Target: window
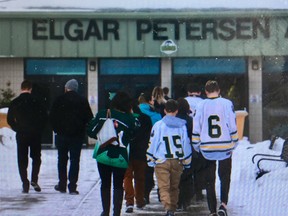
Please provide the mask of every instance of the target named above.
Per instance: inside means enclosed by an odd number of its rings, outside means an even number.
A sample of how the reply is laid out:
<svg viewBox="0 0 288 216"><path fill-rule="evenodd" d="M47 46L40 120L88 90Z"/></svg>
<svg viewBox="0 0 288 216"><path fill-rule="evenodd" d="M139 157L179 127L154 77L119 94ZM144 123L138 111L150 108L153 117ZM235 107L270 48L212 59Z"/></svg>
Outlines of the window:
<svg viewBox="0 0 288 216"><path fill-rule="evenodd" d="M242 74L246 72L246 62L244 58L203 58L199 59L191 58L181 58L173 60L173 70L174 74Z"/></svg>
<svg viewBox="0 0 288 216"><path fill-rule="evenodd" d="M25 71L26 75L86 75L87 68L87 64L85 59L27 59L25 62Z"/></svg>
<svg viewBox="0 0 288 216"><path fill-rule="evenodd" d="M156 75L160 74L160 59L100 59L99 63L100 67L99 71L101 75Z"/></svg>

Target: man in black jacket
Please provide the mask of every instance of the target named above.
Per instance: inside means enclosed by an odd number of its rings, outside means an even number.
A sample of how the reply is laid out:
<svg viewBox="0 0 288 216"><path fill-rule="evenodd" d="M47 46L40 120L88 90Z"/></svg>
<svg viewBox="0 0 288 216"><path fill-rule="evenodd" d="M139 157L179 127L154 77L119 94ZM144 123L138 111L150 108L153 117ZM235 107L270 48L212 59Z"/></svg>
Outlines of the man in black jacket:
<svg viewBox="0 0 288 216"><path fill-rule="evenodd" d="M55 190L64 193L66 192L67 182L67 166L68 160L70 157L70 165L68 177L69 179L68 189L70 194L75 195L80 194L77 190L77 184L79 171L79 167L80 157L86 126L88 122L93 116L90 106L87 99L81 96L77 93L78 89L78 82L74 79L70 79L65 85L65 93L57 98L56 99L52 106L50 114L50 118L54 132L56 133L55 143L58 150L58 175L59 181L57 185L55 186Z"/></svg>
<svg viewBox="0 0 288 216"><path fill-rule="evenodd" d="M35 97L31 95L32 89L32 84L29 80L24 80L21 85L21 94L16 98L12 101L9 107L7 118L7 122L16 133L17 149L18 168L22 183L23 193L29 193L29 181L27 177L28 157L29 146L30 148L30 156L33 160L32 164L31 183L35 191L39 192L42 190L38 184L38 177L40 169L41 163L41 142L42 132L45 126L47 119L47 111L43 104Z"/></svg>

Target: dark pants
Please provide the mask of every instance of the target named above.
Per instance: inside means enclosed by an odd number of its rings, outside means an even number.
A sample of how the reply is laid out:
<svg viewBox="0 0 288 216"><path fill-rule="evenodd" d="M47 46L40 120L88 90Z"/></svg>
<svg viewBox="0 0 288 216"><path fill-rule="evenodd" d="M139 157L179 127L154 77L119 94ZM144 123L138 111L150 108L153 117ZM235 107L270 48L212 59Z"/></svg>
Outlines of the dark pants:
<svg viewBox="0 0 288 216"><path fill-rule="evenodd" d="M119 189L123 190L123 182L126 169L123 168L119 168L106 165L99 163L97 163L98 167L98 171L101 179L101 188L109 189L110 191L111 187L111 179L113 173L113 189Z"/></svg>
<svg viewBox="0 0 288 216"><path fill-rule="evenodd" d="M231 175L232 161L231 157L224 160L218 161L218 174L220 181L220 187L221 185L220 192L220 201L226 204L228 203L228 198L230 186L230 179ZM215 186L216 176L216 161L207 161L206 176L206 183L207 199L208 205L210 212L216 212L217 207L216 192Z"/></svg>
<svg viewBox="0 0 288 216"><path fill-rule="evenodd" d="M111 182L111 178L113 178L113 212L114 210L113 216L119 216L121 215L121 211L123 199L123 193L124 191L123 186L124 176L126 171L127 170L123 168L119 168L106 165L97 162L99 174L101 179L101 197L103 209L103 215L109 215L110 205L110 200Z"/></svg>
<svg viewBox="0 0 288 216"><path fill-rule="evenodd" d="M68 136L56 135L55 143L58 150L58 174L59 182L58 184L60 189L66 190L67 182L67 165L69 157L70 155L70 165L68 177L69 178L69 182L68 187L69 191L75 191L77 188L77 184L79 173L79 167L81 151L83 143L83 138L81 137L72 137Z"/></svg>
<svg viewBox="0 0 288 216"><path fill-rule="evenodd" d="M148 204L150 202L149 199L150 194L155 185L154 178L154 167L150 167L148 166L146 167L145 178L145 199Z"/></svg>
<svg viewBox="0 0 288 216"><path fill-rule="evenodd" d="M38 175L40 170L41 162L41 133L17 133L16 135L17 147L17 151L18 167L20 176L23 183L24 184L28 184L29 182L27 175L28 162L28 158L29 146L30 148L30 156L32 160L32 164L31 181L38 183Z"/></svg>

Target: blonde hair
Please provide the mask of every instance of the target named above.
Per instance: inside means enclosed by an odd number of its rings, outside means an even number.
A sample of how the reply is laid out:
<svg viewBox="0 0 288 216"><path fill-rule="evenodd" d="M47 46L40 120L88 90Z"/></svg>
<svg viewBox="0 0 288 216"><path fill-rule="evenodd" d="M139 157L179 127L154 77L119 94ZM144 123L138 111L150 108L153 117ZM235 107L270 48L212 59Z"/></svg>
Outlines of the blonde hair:
<svg viewBox="0 0 288 216"><path fill-rule="evenodd" d="M153 98L154 96L154 101L155 99L158 103L159 104L165 104L166 102L165 98L164 97L164 93L162 88L158 86L157 86L153 89L152 94Z"/></svg>

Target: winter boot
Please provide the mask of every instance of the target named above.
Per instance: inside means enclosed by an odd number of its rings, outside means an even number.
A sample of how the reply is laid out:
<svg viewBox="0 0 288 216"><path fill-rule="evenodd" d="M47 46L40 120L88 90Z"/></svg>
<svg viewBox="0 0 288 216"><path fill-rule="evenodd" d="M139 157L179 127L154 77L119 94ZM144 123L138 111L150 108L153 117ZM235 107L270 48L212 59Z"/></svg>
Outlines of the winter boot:
<svg viewBox="0 0 288 216"><path fill-rule="evenodd" d="M121 211L123 199L123 189L114 189L113 194L113 212L114 210L113 216L119 216L121 215Z"/></svg>
<svg viewBox="0 0 288 216"><path fill-rule="evenodd" d="M101 216L109 216L110 208L110 189L105 188L101 188L101 195L102 203L103 213L102 211Z"/></svg>

